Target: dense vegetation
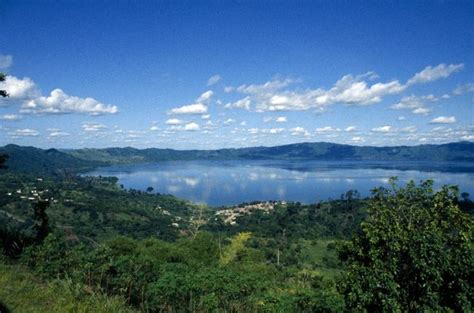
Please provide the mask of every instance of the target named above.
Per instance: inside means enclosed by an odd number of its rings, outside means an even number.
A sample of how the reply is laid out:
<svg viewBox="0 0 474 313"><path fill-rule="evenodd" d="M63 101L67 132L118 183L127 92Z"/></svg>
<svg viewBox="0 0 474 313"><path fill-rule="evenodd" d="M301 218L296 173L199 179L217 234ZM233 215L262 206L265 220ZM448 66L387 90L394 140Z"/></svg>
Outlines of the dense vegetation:
<svg viewBox="0 0 474 313"><path fill-rule="evenodd" d="M0 171L0 243L3 253L0 263L0 301L12 311L27 312L37 305L37 311L107 312L141 311L146 312L309 312L374 311L470 311L473 307L473 216L464 212L472 212L473 204L466 193L460 200L456 187L447 187L435 193L431 181L399 187L394 183L391 189L376 189L370 199L359 199L357 192L349 191L338 200L309 205L294 203L275 202L266 210L250 210L235 217L234 223L230 223L210 209L177 199L172 196L122 189L114 178L96 178L57 174L44 175L44 170L29 174L10 169ZM32 289L39 290L30 296Z"/></svg>

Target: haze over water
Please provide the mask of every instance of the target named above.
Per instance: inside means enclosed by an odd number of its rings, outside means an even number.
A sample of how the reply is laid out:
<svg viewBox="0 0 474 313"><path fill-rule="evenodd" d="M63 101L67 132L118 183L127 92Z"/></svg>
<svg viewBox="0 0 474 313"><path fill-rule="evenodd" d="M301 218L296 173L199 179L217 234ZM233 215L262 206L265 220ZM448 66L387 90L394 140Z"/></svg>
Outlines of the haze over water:
<svg viewBox="0 0 474 313"><path fill-rule="evenodd" d="M153 186L155 192L172 195L198 203L203 203L213 206L234 205L244 202L274 200L299 201L305 203L312 203L323 200L340 198L341 194L353 189L357 190L364 197L370 195L370 189L381 186L388 187L389 177L397 176L400 184L413 180L418 181L428 179L435 179L435 188L445 185L458 185L462 191L474 194L474 165L469 163L438 163L378 162L288 161L176 161L149 164L125 165L101 168L86 175L116 176L124 187L143 190Z"/></svg>

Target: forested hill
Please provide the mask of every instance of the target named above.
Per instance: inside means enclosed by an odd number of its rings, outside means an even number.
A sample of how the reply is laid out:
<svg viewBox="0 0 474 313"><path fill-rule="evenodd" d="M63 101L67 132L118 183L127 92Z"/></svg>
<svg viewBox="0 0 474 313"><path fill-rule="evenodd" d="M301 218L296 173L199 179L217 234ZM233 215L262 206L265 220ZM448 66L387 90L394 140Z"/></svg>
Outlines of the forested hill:
<svg viewBox="0 0 474 313"><path fill-rule="evenodd" d="M55 149L48 149L46 150L33 147L27 147L10 144L0 148L0 155L6 154L8 157L6 165L10 171L18 171L27 173L44 174L59 174L63 175L69 173L75 173L93 169L99 166L104 166L110 163L91 160L84 160L73 156Z"/></svg>
<svg viewBox="0 0 474 313"><path fill-rule="evenodd" d="M384 147L354 146L320 142L318 143L301 143L271 147L257 147L234 149L204 150L179 150L150 148L142 150L133 148L81 149L64 151L69 154L80 159L98 161L120 163L147 162L169 160L227 159L269 159L292 160L356 160L389 161L393 160L402 161L474 161L474 142L462 142L439 145L429 145Z"/></svg>
<svg viewBox="0 0 474 313"><path fill-rule="evenodd" d="M81 171L100 166L122 163L134 163L176 160L250 160L266 159L287 160L348 160L381 161L461 161L474 162L474 142L461 142L438 145L429 145L382 147L356 146L320 142L318 143L301 143L271 147L257 147L234 149L204 150L181 150L150 148L146 149L138 149L129 147L121 148L58 150L54 149L44 150L32 147L25 147L14 145L8 145L0 148L0 154L7 154L11 157L7 164L12 170L39 171L61 170L76 171Z"/></svg>

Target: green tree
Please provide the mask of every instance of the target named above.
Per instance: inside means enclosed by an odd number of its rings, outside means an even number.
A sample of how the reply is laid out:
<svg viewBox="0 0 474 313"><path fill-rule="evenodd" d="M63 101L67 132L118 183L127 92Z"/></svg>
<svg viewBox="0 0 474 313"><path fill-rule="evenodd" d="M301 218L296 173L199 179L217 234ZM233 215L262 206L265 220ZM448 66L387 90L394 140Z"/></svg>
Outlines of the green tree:
<svg viewBox="0 0 474 313"><path fill-rule="evenodd" d="M374 312L387 311L395 312L400 311L414 312L423 311L442 311L449 309L456 311L471 311L473 307L474 258L473 243L474 222L472 216L463 213L456 204L458 193L457 188L445 186L438 192L433 192L433 181L423 181L418 187L412 180L405 188L399 188L393 179L391 189L375 189L373 197L369 202L368 217L361 225L360 231L351 240L340 249L340 257L348 263L347 271L340 284L340 290L344 296L349 310Z"/></svg>
<svg viewBox="0 0 474 313"><path fill-rule="evenodd" d="M8 158L8 156L6 155L0 155L0 169L3 169L7 167L3 164L5 164ZM0 90L0 97L8 97L8 92L7 94L6 90ZM5 74L1 73L0 74L0 82L6 81L5 80Z"/></svg>
<svg viewBox="0 0 474 313"><path fill-rule="evenodd" d="M8 94L6 90L0 90L0 97L8 97ZM4 73L0 73L0 82L4 82L6 78L6 75Z"/></svg>

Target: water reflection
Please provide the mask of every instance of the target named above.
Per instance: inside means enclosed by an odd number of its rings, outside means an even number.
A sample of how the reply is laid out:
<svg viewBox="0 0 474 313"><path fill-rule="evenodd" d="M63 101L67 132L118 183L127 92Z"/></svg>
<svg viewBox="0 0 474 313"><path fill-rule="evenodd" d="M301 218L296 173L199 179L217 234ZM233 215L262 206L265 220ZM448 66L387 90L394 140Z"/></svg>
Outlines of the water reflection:
<svg viewBox="0 0 474 313"><path fill-rule="evenodd" d="M87 175L116 176L125 187L144 190L151 185L156 192L168 193L199 203L206 203L213 206L228 205L259 200L285 200L309 203L330 198L335 199L350 189L357 189L363 197L369 195L372 188L379 186L387 186L390 177L397 176L402 183L412 179L416 181L427 179L434 179L437 188L445 184L458 184L463 191L474 193L474 165L469 163L455 164L444 163L440 164L410 163L337 162L317 161L301 162L265 161L184 161L109 167L97 170Z"/></svg>

